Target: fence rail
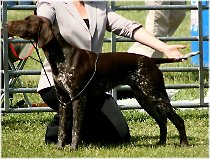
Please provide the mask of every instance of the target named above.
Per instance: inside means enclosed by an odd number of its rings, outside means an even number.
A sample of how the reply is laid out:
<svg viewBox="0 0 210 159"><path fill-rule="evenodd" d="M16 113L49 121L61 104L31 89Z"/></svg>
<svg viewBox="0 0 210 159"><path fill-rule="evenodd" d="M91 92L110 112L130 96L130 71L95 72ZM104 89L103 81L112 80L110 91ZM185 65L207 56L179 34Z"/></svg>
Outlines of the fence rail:
<svg viewBox="0 0 210 159"><path fill-rule="evenodd" d="M204 88L209 88L208 84L204 83L203 76L204 78L204 71L208 71L208 68L203 66L203 41L209 41L209 36L203 36L202 23L202 10L210 8L207 6L203 6L199 0L198 5L177 5L169 6L171 5L157 6L146 6L140 5L132 6L126 5L128 6L116 6L115 2L111 2L111 6L114 11L119 11L142 10L163 10L161 9L168 10L174 9L185 10L198 10L199 28L199 36L194 36L186 37L188 36L180 37L159 37L160 40L165 41L198 41L199 45L199 50L201 54L200 57L200 65L197 67L165 67L159 69L164 72L199 72L199 84L181 84L171 85L173 84L166 85L166 89L179 89L200 88L200 101L198 102L182 103L172 102L173 107L178 108L193 108L208 107L209 103L204 103ZM0 73L4 73L4 88L1 92L1 100L3 99L4 103L4 107L0 108L4 112L22 113L25 112L37 112L54 111L47 107L31 107L30 100L28 103L28 108L10 108L9 103L9 93L36 93L37 88L11 88L9 84L9 76L18 77L22 75L40 75L40 70L9 70L8 63L5 63L4 68ZM3 43L4 41L3 50L3 58L0 62L8 61L8 42L15 43L27 43L31 42L27 40L13 39L14 40L9 39L6 30L5 23L7 20L7 10L35 10L37 6L33 5L18 5L10 7L6 6L5 2L3 2L1 13L2 13L3 35ZM131 42L133 41L127 38L118 37L112 34L111 38L105 38L104 41L106 42L110 42L112 47L112 51L116 51L116 42ZM129 104L131 105L118 105L122 110L129 109L141 109L141 107L134 104L135 105ZM127 86L121 86L116 88L112 91L115 99L117 95L117 91L122 90L127 90L131 89Z"/></svg>

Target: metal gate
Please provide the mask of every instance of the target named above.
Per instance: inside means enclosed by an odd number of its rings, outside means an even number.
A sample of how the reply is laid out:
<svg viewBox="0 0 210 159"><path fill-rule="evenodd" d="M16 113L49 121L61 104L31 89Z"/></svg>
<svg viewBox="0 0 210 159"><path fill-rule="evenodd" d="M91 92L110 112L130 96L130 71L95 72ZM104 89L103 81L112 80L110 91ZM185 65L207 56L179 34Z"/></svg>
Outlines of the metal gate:
<svg viewBox="0 0 210 159"><path fill-rule="evenodd" d="M198 5L175 5L171 6L167 5L163 6L145 6L141 5L131 6L116 6L114 1L112 1L111 4L112 9L115 11L122 10L120 11L139 10L150 10L165 9L163 10L171 9L198 10L199 35L195 37L189 36L191 37L159 37L160 40L167 41L198 41L200 54L199 65L198 67L173 67L161 68L161 71L166 72L199 72L199 84L186 84L166 85L166 89L181 89L194 88L198 88L200 93L200 101L197 103L178 103L174 104L172 103L173 107L183 108L208 107L209 103L204 103L204 89L209 87L207 83L204 83L204 72L209 70L203 66L203 41L209 41L209 37L204 37L202 27L202 11L205 9L209 9L208 6L203 6L201 2L199 1ZM9 103L9 93L35 93L38 88L12 88L10 82L9 76L16 76L18 77L22 75L39 75L41 71L39 70L29 70L31 71L18 69L9 70L9 63L5 62L4 67L1 71L1 74L4 74L4 84L1 90L1 104L3 104L0 111L7 112L32 112L53 111L48 107L32 107L30 102L31 101L27 99L27 95L24 96L27 102L28 108L10 108ZM7 20L7 10L35 10L37 6L33 5L18 5L11 7L7 7L5 3L1 1L1 14L3 30L3 46L3 55L1 52L1 66L3 63L3 61L9 61L8 56L8 37L7 32L5 27L5 23ZM116 42L129 42L132 40L125 38L119 38L112 34L110 38L105 38L105 42L111 42L111 51L116 52ZM118 90L127 90L131 89L127 86L120 86L112 90L112 93L115 99L116 98ZM120 105L120 109L137 109L142 108L138 105ZM9 42L14 43L19 42L23 43L27 43L30 41L22 40L18 40L16 39Z"/></svg>

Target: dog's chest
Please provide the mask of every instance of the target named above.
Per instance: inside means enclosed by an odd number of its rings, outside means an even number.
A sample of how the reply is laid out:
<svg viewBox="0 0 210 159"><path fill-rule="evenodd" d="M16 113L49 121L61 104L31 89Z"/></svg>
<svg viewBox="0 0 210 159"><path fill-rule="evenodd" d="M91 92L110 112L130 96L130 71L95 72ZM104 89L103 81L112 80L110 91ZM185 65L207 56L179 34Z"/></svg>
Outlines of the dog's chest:
<svg viewBox="0 0 210 159"><path fill-rule="evenodd" d="M60 87L63 89L65 89L68 93L72 93L72 90L75 89L75 82L77 75L75 69L75 67L71 67L67 69L67 67L59 67L59 73L58 75L54 75L54 79L59 86Z"/></svg>

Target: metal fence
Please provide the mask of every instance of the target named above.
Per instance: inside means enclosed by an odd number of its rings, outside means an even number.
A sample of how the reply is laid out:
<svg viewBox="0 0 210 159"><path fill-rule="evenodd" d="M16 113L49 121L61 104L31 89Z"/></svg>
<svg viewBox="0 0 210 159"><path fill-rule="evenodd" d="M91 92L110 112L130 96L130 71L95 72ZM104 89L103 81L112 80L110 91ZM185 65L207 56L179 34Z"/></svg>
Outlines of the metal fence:
<svg viewBox="0 0 210 159"><path fill-rule="evenodd" d="M209 41L209 37L204 37L202 27L202 11L205 9L209 9L208 6L203 6L199 0L198 5L177 5L169 6L171 5L157 6L145 6L141 5L131 6L116 6L114 0L111 4L112 9L115 11L122 10L120 11L139 10L159 10L163 9L165 10L169 9L198 10L199 34L195 37L192 36L188 37L159 37L160 40L167 41L198 41L200 54L199 65L198 67L173 67L159 68L164 72L199 72L199 84L177 84L171 85L173 84L166 85L166 89L179 89L198 88L200 93L200 98L199 102L195 103L189 102L191 103L172 103L173 107L178 108L187 108L208 107L209 103L204 103L204 88L209 88L208 83L204 83L204 72L209 70L203 66L203 41ZM13 81L21 83L18 77L22 75L39 75L41 70L21 70L21 68L15 68L9 71L9 66L10 62L4 62L4 66L1 70L1 74L4 74L4 82L3 89L1 89L1 105L2 103L1 111L6 112L19 112L17 113L26 112L34 112L53 111L48 107L32 107L30 101L27 97L26 93L36 93L37 88L13 88L12 85ZM12 7L7 7L4 1L1 6L1 11L3 31L3 54L1 54L1 63L2 67L3 61L9 61L8 54L8 37L5 25L5 23L7 20L7 10L35 10L37 6L33 5L16 5ZM27 108L11 108L9 104L9 93L23 93L28 106ZM116 37L113 33L110 38L105 38L105 42L111 42L111 51L116 52L116 42L131 42L131 40L126 38ZM127 90L131 89L127 86L120 86L112 90L112 93L115 99L117 96L117 92L121 90ZM138 105L120 105L120 109L139 109L142 108ZM30 41L23 40L19 40L15 39L10 41L12 43L22 42L23 43L27 43ZM11 80L9 77L10 76L16 77Z"/></svg>

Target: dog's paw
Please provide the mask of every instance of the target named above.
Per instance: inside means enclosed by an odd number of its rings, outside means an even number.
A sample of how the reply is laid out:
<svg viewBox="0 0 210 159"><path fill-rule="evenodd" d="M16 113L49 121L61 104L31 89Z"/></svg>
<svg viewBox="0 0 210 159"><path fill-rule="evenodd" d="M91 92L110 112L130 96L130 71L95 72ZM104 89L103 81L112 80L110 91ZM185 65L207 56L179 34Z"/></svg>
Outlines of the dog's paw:
<svg viewBox="0 0 210 159"><path fill-rule="evenodd" d="M156 144L156 145L161 146L165 146L166 145L166 141L158 141Z"/></svg>
<svg viewBox="0 0 210 159"><path fill-rule="evenodd" d="M58 147L56 148L60 150L64 149L64 144L63 144L60 142L59 142L55 145Z"/></svg>
<svg viewBox="0 0 210 159"><path fill-rule="evenodd" d="M78 150L77 149L77 148L76 144L71 144L70 149L72 151Z"/></svg>
<svg viewBox="0 0 210 159"><path fill-rule="evenodd" d="M61 146L59 146L61 145L56 145L58 150L63 150L65 148Z"/></svg>
<svg viewBox="0 0 210 159"><path fill-rule="evenodd" d="M188 142L186 141L182 141L180 144L181 147L189 147L190 146Z"/></svg>

